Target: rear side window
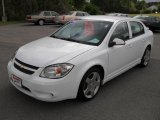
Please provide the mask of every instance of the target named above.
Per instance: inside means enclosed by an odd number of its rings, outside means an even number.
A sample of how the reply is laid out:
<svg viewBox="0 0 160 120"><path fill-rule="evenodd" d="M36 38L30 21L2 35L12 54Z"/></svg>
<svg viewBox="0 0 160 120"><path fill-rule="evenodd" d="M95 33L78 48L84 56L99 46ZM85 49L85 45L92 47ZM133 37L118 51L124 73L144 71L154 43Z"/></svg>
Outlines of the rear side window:
<svg viewBox="0 0 160 120"><path fill-rule="evenodd" d="M133 21L131 22L130 22L132 33L132 37L134 37L144 34L144 28L142 24L138 22Z"/></svg>
<svg viewBox="0 0 160 120"><path fill-rule="evenodd" d="M51 16L51 13L49 12L44 12L44 16Z"/></svg>
<svg viewBox="0 0 160 120"><path fill-rule="evenodd" d="M128 26L126 22L122 22L124 23L120 23L116 28L111 37L111 41L112 41L116 38L117 38L121 39L125 41L129 39L129 33Z"/></svg>
<svg viewBox="0 0 160 120"><path fill-rule="evenodd" d="M77 11L76 16L83 16L83 13L79 12L78 13Z"/></svg>

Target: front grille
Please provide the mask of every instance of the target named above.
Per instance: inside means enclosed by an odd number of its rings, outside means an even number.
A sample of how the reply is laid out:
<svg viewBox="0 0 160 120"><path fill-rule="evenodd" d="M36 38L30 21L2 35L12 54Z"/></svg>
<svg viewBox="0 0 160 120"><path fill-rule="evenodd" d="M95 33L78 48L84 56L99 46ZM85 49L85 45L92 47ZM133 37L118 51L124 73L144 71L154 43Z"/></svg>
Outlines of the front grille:
<svg viewBox="0 0 160 120"><path fill-rule="evenodd" d="M37 70L38 70L39 67L38 67L31 65L25 63L15 58L14 67L18 70L24 73L31 75Z"/></svg>
<svg viewBox="0 0 160 120"><path fill-rule="evenodd" d="M15 62L16 61L21 64L29 68L37 70L38 68L38 67L31 65L25 63L15 58Z"/></svg>

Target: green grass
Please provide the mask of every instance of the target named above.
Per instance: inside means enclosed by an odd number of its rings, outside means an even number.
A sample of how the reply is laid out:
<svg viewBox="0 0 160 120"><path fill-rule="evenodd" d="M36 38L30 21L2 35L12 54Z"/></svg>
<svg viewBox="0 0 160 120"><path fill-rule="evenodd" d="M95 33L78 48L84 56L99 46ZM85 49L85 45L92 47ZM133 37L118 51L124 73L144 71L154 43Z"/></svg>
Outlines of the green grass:
<svg viewBox="0 0 160 120"><path fill-rule="evenodd" d="M4 22L0 21L0 26L8 25L13 24L23 23L21 22L23 21L10 21Z"/></svg>
<svg viewBox="0 0 160 120"><path fill-rule="evenodd" d="M141 14L144 15L153 16L160 17L160 13L154 14L156 13L151 13L153 14ZM137 15L141 15L139 14L129 14L130 17L133 17Z"/></svg>

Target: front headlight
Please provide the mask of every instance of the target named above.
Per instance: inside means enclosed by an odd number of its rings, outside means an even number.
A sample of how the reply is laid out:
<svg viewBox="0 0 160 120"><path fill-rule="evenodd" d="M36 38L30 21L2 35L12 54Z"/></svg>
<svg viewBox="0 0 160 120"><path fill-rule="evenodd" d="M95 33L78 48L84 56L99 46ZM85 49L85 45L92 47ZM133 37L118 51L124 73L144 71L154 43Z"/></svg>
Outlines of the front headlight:
<svg viewBox="0 0 160 120"><path fill-rule="evenodd" d="M74 65L67 63L60 63L62 64L57 64L51 65L45 68L43 68L45 69L41 72L40 77L46 78L53 79L61 78L65 76L71 71L74 66Z"/></svg>

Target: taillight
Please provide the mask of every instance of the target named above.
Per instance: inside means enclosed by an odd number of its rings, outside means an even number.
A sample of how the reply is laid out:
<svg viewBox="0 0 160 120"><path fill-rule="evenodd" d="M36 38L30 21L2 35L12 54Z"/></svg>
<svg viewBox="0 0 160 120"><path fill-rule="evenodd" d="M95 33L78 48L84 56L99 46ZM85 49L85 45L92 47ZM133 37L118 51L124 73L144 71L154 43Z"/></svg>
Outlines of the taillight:
<svg viewBox="0 0 160 120"><path fill-rule="evenodd" d="M65 20L65 16L64 17L63 15L62 20Z"/></svg>
<svg viewBox="0 0 160 120"><path fill-rule="evenodd" d="M31 16L27 16L27 19L31 19Z"/></svg>

